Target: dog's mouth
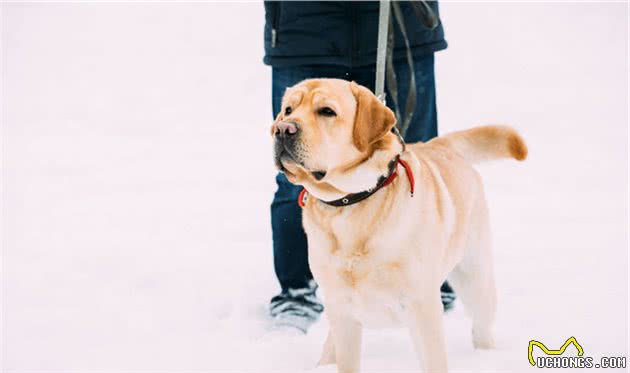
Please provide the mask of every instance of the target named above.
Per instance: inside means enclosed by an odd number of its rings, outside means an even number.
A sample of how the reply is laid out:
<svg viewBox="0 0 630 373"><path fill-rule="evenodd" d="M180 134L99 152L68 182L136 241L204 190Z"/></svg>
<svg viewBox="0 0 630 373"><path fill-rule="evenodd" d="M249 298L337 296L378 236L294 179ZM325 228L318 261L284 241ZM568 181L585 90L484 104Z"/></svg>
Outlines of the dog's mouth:
<svg viewBox="0 0 630 373"><path fill-rule="evenodd" d="M275 163L277 168L281 171L288 174L293 174L288 168L295 168L295 166L300 166L305 169L303 162L291 152L287 147L280 144L276 144L275 151Z"/></svg>
<svg viewBox="0 0 630 373"><path fill-rule="evenodd" d="M287 168L294 168L296 165L302 168L312 176L315 180L320 181L326 176L327 172L325 171L310 171L306 166L302 160L297 157L288 149L284 146L277 144L275 154L275 163L277 168L281 171L290 175L294 174Z"/></svg>
<svg viewBox="0 0 630 373"><path fill-rule="evenodd" d="M291 152L284 147L285 146L279 145L281 146L276 146L275 153L275 161L276 165L279 169L284 171L285 169L283 162L284 163L293 163L297 164L298 163L295 158L291 153Z"/></svg>

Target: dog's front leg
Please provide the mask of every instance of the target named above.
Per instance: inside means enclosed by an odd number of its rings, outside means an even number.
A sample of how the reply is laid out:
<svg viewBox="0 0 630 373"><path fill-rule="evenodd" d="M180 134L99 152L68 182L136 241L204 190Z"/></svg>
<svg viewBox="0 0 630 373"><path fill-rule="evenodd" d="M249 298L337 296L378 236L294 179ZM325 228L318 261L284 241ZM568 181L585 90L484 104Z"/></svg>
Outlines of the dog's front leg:
<svg viewBox="0 0 630 373"><path fill-rule="evenodd" d="M336 362L333 337L331 330L329 330L323 349L318 365L323 365L332 364Z"/></svg>
<svg viewBox="0 0 630 373"><path fill-rule="evenodd" d="M327 311L330 327L330 336L333 336L331 341L334 345L334 356L337 363L337 371L340 373L358 373L360 366L360 357L362 330L362 326L358 321L351 317L335 311L328 306Z"/></svg>
<svg viewBox="0 0 630 373"><path fill-rule="evenodd" d="M433 373L448 372L447 361L446 346L443 327L443 318L442 316L443 308L439 291L437 293L426 294L422 298L415 300L408 305L409 328L417 354L419 355L424 372Z"/></svg>

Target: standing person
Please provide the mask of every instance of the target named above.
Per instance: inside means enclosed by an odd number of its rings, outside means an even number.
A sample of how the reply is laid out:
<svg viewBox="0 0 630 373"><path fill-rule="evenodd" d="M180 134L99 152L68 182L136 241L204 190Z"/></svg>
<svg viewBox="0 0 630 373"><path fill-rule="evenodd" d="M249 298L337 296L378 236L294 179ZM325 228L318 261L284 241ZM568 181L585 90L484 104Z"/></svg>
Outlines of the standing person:
<svg viewBox="0 0 630 373"><path fill-rule="evenodd" d="M280 110L282 97L286 88L308 78L335 78L352 80L374 91L379 10L379 2L277 2L265 1L265 21L264 38L265 52L264 63L272 67L272 106L274 119ZM271 207L271 214L275 271L282 290L280 294L271 299L270 312L276 325L291 326L306 332L309 326L318 319L324 308L316 295L317 286L309 269L306 237L302 227L302 213L297 201L301 188L290 183L281 172L276 176L277 188ZM408 3L401 1L400 6L414 66L417 100L411 121L405 136L406 142L428 141L437 135L437 123L434 69L434 52L447 48L441 23L432 29L424 25ZM404 106L410 83L410 68L407 62L407 48L398 24L394 22L394 40L393 61L398 90L398 101ZM442 287L442 301L446 310L451 307L455 296L446 282ZM427 2L434 13L439 16L437 2ZM388 99L386 104L392 108L392 100ZM386 90L387 97L391 97L388 86Z"/></svg>

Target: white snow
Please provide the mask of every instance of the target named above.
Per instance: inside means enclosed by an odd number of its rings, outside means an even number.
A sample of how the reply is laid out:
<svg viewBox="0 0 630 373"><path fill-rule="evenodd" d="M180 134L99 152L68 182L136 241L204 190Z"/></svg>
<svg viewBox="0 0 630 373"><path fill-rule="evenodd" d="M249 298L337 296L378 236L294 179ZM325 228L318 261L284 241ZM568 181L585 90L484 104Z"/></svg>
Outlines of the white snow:
<svg viewBox="0 0 630 373"><path fill-rule="evenodd" d="M272 264L269 207L274 189L274 169L271 154L270 69L262 64L263 7L261 3L2 4L2 222L2 370L8 372L134 371L335 372L334 366L315 367L328 326L322 321L306 336L268 331L267 300L278 291ZM627 132L628 112L628 9L625 3L444 3L441 13L450 47L437 55L438 105L441 132L489 123L509 123L521 130L530 147L530 157L523 165L508 161L481 166L492 215L500 303L496 351L473 351L468 322L460 303L445 318L450 364L454 372L528 372L527 343L534 338L554 349L574 335L589 356L627 356L628 304ZM419 369L405 330L369 330L363 338L363 372L410 372Z"/></svg>

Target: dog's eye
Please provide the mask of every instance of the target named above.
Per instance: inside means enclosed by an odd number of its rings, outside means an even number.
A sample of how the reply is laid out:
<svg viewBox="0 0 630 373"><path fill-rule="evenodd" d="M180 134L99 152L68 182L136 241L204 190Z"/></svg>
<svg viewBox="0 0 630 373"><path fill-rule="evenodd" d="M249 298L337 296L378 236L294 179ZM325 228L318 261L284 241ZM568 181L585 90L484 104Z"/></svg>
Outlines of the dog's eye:
<svg viewBox="0 0 630 373"><path fill-rule="evenodd" d="M286 107L285 110L285 115L290 115L292 112L292 108L290 107Z"/></svg>
<svg viewBox="0 0 630 373"><path fill-rule="evenodd" d="M327 107L323 107L317 111L318 114L323 116L330 117L336 116L336 113L331 108Z"/></svg>

